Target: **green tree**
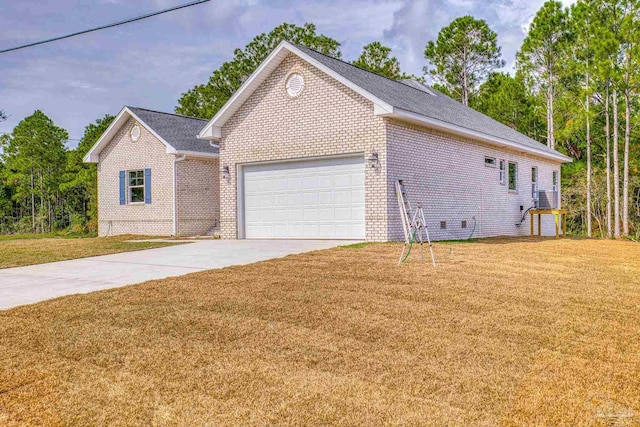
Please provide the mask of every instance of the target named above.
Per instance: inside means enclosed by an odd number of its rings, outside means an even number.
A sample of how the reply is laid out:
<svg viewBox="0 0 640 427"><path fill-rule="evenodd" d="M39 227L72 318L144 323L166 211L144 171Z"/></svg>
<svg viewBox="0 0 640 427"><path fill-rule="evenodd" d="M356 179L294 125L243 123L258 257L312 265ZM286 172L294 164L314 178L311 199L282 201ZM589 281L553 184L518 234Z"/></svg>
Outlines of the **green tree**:
<svg viewBox="0 0 640 427"><path fill-rule="evenodd" d="M83 163L83 158L116 117L108 114L85 127L84 133L77 148L68 152L66 164L60 188L64 193L67 207L70 212L70 222L74 225L84 226L88 220L89 229L94 232L97 228L97 168L94 163Z"/></svg>
<svg viewBox="0 0 640 427"><path fill-rule="evenodd" d="M320 52L337 58L341 57L340 42L321 34L317 34L315 25L308 23L301 27L293 24L284 23L268 33L264 33L256 37L243 49L236 49L232 60L224 63L212 74L208 82L196 86L182 95L179 100L175 111L180 114L207 119L211 119L241 85L242 83L277 46L281 41L285 40L314 49Z"/></svg>
<svg viewBox="0 0 640 427"><path fill-rule="evenodd" d="M473 100L471 106L475 109L535 139L538 135L541 123L535 118L533 101L528 93L527 89L521 76L512 77L506 73L495 72L490 74L486 81L480 87L477 95Z"/></svg>
<svg viewBox="0 0 640 427"><path fill-rule="evenodd" d="M534 90L542 96L546 102L547 143L550 148L555 148L554 121L554 104L558 90L559 80L562 75L563 60L567 52L570 38L567 21L567 13L559 1L552 0L546 2L537 13L517 55L517 64L519 70L529 77Z"/></svg>
<svg viewBox="0 0 640 427"><path fill-rule="evenodd" d="M14 190L13 198L23 207L28 206L31 214L31 228L33 232L39 232L52 231L54 224L54 212L55 204L58 200L59 183L65 160L65 151L64 142L69 138L66 130L56 126L52 120L39 110L35 110L34 114L22 120L14 129L11 135L2 139L4 170L5 179L12 183Z"/></svg>
<svg viewBox="0 0 640 427"><path fill-rule="evenodd" d="M401 72L399 63L396 57L390 56L391 52L391 48L383 45L379 42L375 41L364 46L361 55L351 63L358 67L395 80L406 79L412 77Z"/></svg>
<svg viewBox="0 0 640 427"><path fill-rule="evenodd" d="M497 34L491 30L484 20L479 20L469 16L464 16L456 19L449 25L440 30L436 41L429 41L425 49L425 57L430 62L431 68L425 66L425 72L431 74L436 82L446 86L452 94L465 105L469 105L470 98L474 93L478 86L486 77L492 71L503 66L504 62L501 58L501 49L497 43Z"/></svg>

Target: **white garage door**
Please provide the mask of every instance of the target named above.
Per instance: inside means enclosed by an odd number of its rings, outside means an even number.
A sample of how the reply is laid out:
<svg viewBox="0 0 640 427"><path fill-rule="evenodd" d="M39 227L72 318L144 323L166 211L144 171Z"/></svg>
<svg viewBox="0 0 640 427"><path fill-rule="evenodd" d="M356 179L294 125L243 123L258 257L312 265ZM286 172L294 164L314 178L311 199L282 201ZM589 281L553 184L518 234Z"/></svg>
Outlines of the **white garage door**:
<svg viewBox="0 0 640 427"><path fill-rule="evenodd" d="M363 156L327 159L243 166L244 184L244 221L246 238L365 239L365 195L364 162Z"/></svg>

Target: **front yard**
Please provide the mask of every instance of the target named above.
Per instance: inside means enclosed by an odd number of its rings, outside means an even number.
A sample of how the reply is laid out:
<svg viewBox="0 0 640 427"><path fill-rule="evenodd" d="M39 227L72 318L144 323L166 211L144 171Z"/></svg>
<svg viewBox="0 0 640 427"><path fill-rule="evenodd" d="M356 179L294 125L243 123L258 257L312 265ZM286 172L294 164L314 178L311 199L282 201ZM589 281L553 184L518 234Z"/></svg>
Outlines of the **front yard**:
<svg viewBox="0 0 640 427"><path fill-rule="evenodd" d="M116 236L108 238L86 237L68 237L33 234L29 235L6 235L0 236L0 268L6 268L37 264L102 255L168 246L177 243L161 242L130 242L130 240L141 239L141 236Z"/></svg>
<svg viewBox="0 0 640 427"><path fill-rule="evenodd" d="M85 295L72 296L0 312L0 425L365 425L610 425L614 422L640 423L640 245L626 241L494 239L468 243L436 243L437 270L414 259L398 268L395 264L400 248L399 244L376 244L314 252L244 266L221 269Z"/></svg>

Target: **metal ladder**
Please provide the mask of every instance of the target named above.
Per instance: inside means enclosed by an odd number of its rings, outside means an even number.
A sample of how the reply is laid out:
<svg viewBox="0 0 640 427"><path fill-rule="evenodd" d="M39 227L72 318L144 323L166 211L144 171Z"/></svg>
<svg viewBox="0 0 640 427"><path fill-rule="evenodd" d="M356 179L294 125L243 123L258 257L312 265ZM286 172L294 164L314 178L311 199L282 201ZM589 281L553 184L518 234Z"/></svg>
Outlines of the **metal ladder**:
<svg viewBox="0 0 640 427"><path fill-rule="evenodd" d="M420 205L414 211L408 198L406 190L404 186L403 180L397 180L395 183L396 194L401 216L405 240L400 257L398 261L398 265L405 261L410 253L413 244L417 238L420 244L420 251L421 261L424 261L424 250L423 245L424 241L423 236L425 236L429 246L433 266L435 267L436 263L432 244L430 239L424 212Z"/></svg>

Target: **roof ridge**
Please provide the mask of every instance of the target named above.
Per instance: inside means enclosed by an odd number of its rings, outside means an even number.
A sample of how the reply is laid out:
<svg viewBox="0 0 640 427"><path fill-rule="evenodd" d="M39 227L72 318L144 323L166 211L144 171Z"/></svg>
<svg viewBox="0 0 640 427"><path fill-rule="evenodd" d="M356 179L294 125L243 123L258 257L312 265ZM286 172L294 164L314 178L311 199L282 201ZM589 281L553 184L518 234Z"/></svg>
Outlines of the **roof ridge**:
<svg viewBox="0 0 640 427"><path fill-rule="evenodd" d="M186 118L196 120L202 121L206 122L208 120L200 118L191 116L189 116L180 114L163 112L163 111L154 110L146 108L127 105L126 107L150 112L155 113L173 116Z"/></svg>
<svg viewBox="0 0 640 427"><path fill-rule="evenodd" d="M339 58L334 57L318 51L309 47L300 45L296 43L288 42L295 46L310 50L316 53L345 64L355 68L377 76L402 85L417 91L424 92L417 88L405 83L401 80L396 80L355 65L349 62L343 60ZM425 85L429 90L432 87L425 84Z"/></svg>

